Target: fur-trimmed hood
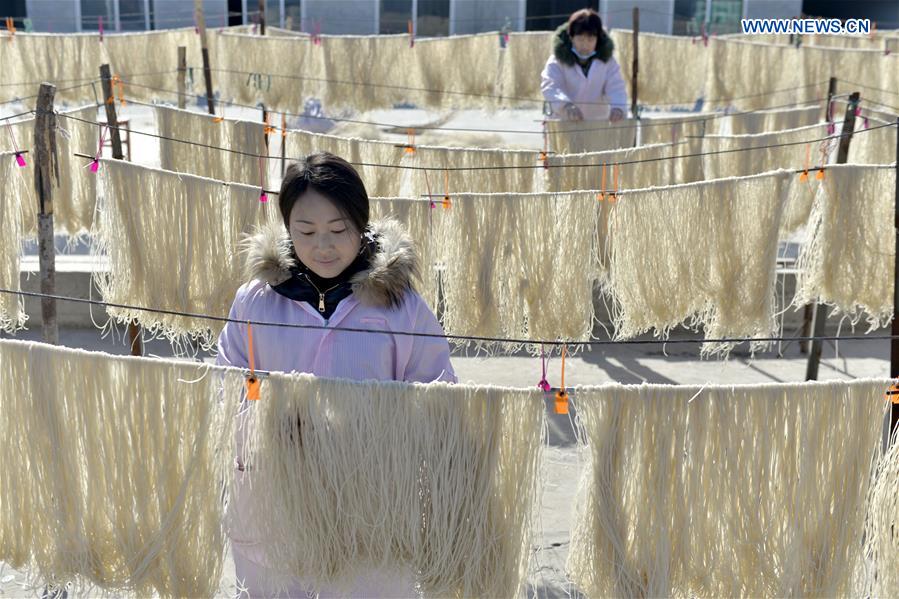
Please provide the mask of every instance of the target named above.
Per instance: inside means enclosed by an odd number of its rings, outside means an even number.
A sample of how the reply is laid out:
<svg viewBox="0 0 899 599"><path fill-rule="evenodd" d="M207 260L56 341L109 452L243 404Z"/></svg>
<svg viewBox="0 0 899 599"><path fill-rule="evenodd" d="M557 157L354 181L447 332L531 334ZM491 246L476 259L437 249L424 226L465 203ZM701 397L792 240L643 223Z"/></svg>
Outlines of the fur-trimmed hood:
<svg viewBox="0 0 899 599"><path fill-rule="evenodd" d="M376 249L370 259L369 268L354 275L351 280L353 293L361 304L387 308L397 307L401 304L405 293L413 288L412 279L418 276L419 262L413 241L403 226L395 220L386 219L371 222L368 229L375 241ZM274 287L288 280L292 276L291 269L297 266L289 234L281 222L273 222L259 228L255 234L246 237L242 244L242 249L245 255L245 275L248 280L258 279Z"/></svg>
<svg viewBox="0 0 899 599"><path fill-rule="evenodd" d="M557 28L553 40L553 52L555 57L560 63L571 66L577 64L577 57L571 49L572 43L571 39L568 33L568 25L565 23ZM614 44L612 40L604 30L597 42L596 54L595 57L605 63L612 57L614 49Z"/></svg>

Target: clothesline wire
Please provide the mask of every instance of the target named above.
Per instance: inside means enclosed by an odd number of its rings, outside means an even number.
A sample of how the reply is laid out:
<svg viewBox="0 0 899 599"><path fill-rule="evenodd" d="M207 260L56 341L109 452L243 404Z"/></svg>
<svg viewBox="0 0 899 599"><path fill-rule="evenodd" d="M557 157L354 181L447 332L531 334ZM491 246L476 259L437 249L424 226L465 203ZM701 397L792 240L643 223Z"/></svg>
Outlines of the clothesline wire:
<svg viewBox="0 0 899 599"><path fill-rule="evenodd" d="M867 85L859 83L852 82L844 79L841 83L846 83L850 87L857 87L870 90L888 94L899 97L899 92L892 90L888 90Z"/></svg>
<svg viewBox="0 0 899 599"><path fill-rule="evenodd" d="M291 117L369 125L379 127L387 127L399 129L412 129L418 131L454 131L484 133L496 133L546 135L567 135L569 131L535 131L455 127L406 125L337 117L321 116L315 116L279 111L275 112ZM727 117L754 114L763 111L796 106L794 101L785 104L769 106L752 110L726 113L720 112L703 117L658 121L639 119L640 129L662 126L669 126L688 123L702 123ZM577 129L578 133L601 131L605 132L624 129L633 130L637 124L622 126L615 126ZM156 108L161 104L132 99L126 96L126 101L139 105ZM196 94L156 88L149 88L158 91L165 92L180 96L196 97ZM254 106L232 102L228 102L221 105L259 110L260 106ZM804 102L812 107L814 102L822 102L827 98L815 98ZM848 97L847 93L832 98ZM149 86L136 85L141 88Z"/></svg>
<svg viewBox="0 0 899 599"><path fill-rule="evenodd" d="M769 337L738 337L691 339L634 339L626 340L604 339L578 340L541 340L479 336L472 336L404 331L290 323L256 320L244 320L198 313L161 309L89 299L35 292L21 291L0 288L0 293L94 305L102 307L137 311L219 322L257 326L374 334L382 334L463 341L468 341L522 345L568 346L593 345L660 345L690 343L758 343L818 341L876 341L899 339L899 335L798 336L794 337L773 336Z"/></svg>
<svg viewBox="0 0 899 599"><path fill-rule="evenodd" d="M101 81L100 77L95 77L91 78L56 79L48 82L52 84L74 82L90 82L92 83ZM161 71L138 73L127 75L129 77L139 77L155 75L160 75L177 73L179 69L168 69L170 70ZM44 80L42 81L16 82L8 82L0 83L0 87L8 87L34 85L39 85L48 81Z"/></svg>
<svg viewBox="0 0 899 599"><path fill-rule="evenodd" d="M24 116L35 113L34 109L24 112L6 116L2 117L0 117L0 121L4 121L19 117Z"/></svg>
<svg viewBox="0 0 899 599"><path fill-rule="evenodd" d="M97 81L92 81L80 84L56 89L56 93L68 91L75 89L77 89L91 85L92 85ZM34 95L11 99L6 101L0 102L0 105L10 104L23 101L25 100L37 98L40 94L34 94Z"/></svg>
<svg viewBox="0 0 899 599"><path fill-rule="evenodd" d="M893 111L893 115L899 115L899 107L894 106L869 99L866 100L867 104L873 104L873 107L878 110L887 109Z"/></svg>
<svg viewBox="0 0 899 599"><path fill-rule="evenodd" d="M635 160L585 164L552 164L548 168L580 168L601 167L605 165L629 165L707 156L739 152L744 152L815 143L840 138L842 134L834 134L822 138L743 148L739 148ZM503 170L544 169L548 167L542 164L528 165L507 165L452 167L440 166L422 166L357 162L350 162L353 166L419 171L488 171ZM241 155L258 159L281 160L279 156L264 155L186 140L143 131L131 130L130 134L137 134L194 146ZM889 123L854 132L855 136L886 127L895 127L896 123ZM56 113L60 117L76 120L90 124L96 124L95 122L68 114ZM121 126L106 125L111 129L124 130ZM541 151L535 150L528 152L539 155Z"/></svg>
<svg viewBox="0 0 899 599"><path fill-rule="evenodd" d="M590 193L595 194L602 193L614 194L618 196L650 191L656 188L648 188L624 189L605 189L595 188L587 190L544 192L544 195L571 195L581 193ZM455 197L471 195L481 195L476 192L462 192L449 194L436 193L430 194L421 194L416 197L405 197L371 198L373 200L381 200L385 199L434 204L426 198L444 198L448 195ZM835 165L824 165L822 166L811 166L807 169L803 168L790 170L793 174L809 173L826 170ZM869 169L885 169L894 170L895 166L891 164L881 164L879 165L860 165ZM236 185L253 187L253 185L245 183L213 180L224 186ZM88 154L73 152L73 156L93 160L97 157ZM280 196L280 191L261 188L268 195ZM677 186L703 183L708 181L699 181L685 184L678 184ZM775 171L769 171L754 176L761 176ZM115 159L103 158L104 161L115 161ZM9 155L12 152L6 151ZM176 173L182 175L186 173Z"/></svg>
<svg viewBox="0 0 899 599"><path fill-rule="evenodd" d="M255 75L292 80L309 81L367 87L371 87L451 95L459 95L481 97L537 103L545 103L545 98L530 98L471 92L404 86L376 83L365 81L352 81L323 78L246 71L231 69L214 68L210 71L244 75ZM821 85L827 82L817 82L806 85L768 91L725 99L709 99L704 101L710 103L728 103L738 100L800 90ZM578 102L578 104L589 105L609 106L615 104L611 102ZM695 103L697 99L693 98L685 101L670 101L670 105ZM191 68L200 71L201 67L190 66Z"/></svg>

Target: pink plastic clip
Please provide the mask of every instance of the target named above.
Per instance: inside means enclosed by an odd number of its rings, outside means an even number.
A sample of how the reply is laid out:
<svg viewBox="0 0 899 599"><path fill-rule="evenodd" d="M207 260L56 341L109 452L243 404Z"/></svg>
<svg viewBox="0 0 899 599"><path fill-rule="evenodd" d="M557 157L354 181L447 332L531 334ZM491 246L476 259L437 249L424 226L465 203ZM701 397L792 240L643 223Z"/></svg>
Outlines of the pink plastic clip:
<svg viewBox="0 0 899 599"><path fill-rule="evenodd" d="M99 15L98 20L99 36L99 40L102 44L103 40L103 35L104 31L103 26L103 17Z"/></svg>
<svg viewBox="0 0 899 599"><path fill-rule="evenodd" d="M260 195L259 200L262 203L267 203L268 201L268 197L265 191L266 190L262 190Z"/></svg>
<svg viewBox="0 0 899 599"><path fill-rule="evenodd" d="M861 110L860 106L857 106L855 110L855 116L860 116L862 111Z"/></svg>
<svg viewBox="0 0 899 599"><path fill-rule="evenodd" d="M538 387L544 392L548 392L552 389L550 385L546 379L546 370L545 355L543 346L541 343L541 353L542 371L542 375L541 379L538 383Z"/></svg>
<svg viewBox="0 0 899 599"><path fill-rule="evenodd" d="M16 161L19 167L23 167L27 166L27 164L22 153L17 152L15 155L16 157Z"/></svg>
<svg viewBox="0 0 899 599"><path fill-rule="evenodd" d="M869 127L869 122L868 117L863 117L863 124L865 129L868 129Z"/></svg>
<svg viewBox="0 0 899 599"><path fill-rule="evenodd" d="M97 173L99 168L99 162L97 158L96 158L91 162L90 167L90 169L92 173Z"/></svg>
<svg viewBox="0 0 899 599"><path fill-rule="evenodd" d="M833 123L828 123L827 130L828 135L833 135L835 132L835 124Z"/></svg>

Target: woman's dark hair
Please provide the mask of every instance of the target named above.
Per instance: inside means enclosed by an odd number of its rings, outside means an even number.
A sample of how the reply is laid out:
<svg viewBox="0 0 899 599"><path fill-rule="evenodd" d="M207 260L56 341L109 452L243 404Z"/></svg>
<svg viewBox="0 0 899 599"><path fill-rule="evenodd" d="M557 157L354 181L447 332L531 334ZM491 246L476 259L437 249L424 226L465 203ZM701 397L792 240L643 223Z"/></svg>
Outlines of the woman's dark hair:
<svg viewBox="0 0 899 599"><path fill-rule="evenodd" d="M365 231L369 223L369 199L363 181L352 165L342 158L327 152L312 154L301 160L290 163L286 170L279 192L279 207L285 226L289 228L290 213L294 205L307 190L312 189L320 193L334 203L340 213L353 224L360 233Z"/></svg>
<svg viewBox="0 0 899 599"><path fill-rule="evenodd" d="M590 34L594 35L598 38L602 38L604 35L601 18L597 12L588 8L584 8L573 13L568 20L568 33L571 38L580 34Z"/></svg>

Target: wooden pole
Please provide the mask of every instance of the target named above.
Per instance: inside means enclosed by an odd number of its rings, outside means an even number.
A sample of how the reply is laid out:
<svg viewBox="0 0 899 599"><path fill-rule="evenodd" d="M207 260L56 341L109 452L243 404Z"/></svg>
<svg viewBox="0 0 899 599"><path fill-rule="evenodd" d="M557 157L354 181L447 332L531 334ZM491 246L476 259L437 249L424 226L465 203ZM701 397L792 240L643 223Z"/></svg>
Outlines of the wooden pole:
<svg viewBox="0 0 899 599"><path fill-rule="evenodd" d="M837 83L837 79L834 77L830 77L827 95L827 101L825 107L825 113L824 118L829 123L833 123L834 117L832 109L832 103L833 97L836 93Z"/></svg>
<svg viewBox="0 0 899 599"><path fill-rule="evenodd" d="M124 155L115 105L110 68L108 64L102 64L100 68L100 75L109 134L112 147L113 158L117 160L124 160ZM128 333L130 344L130 354L136 356L143 355L140 326L133 321L128 324Z"/></svg>
<svg viewBox="0 0 899 599"><path fill-rule="evenodd" d="M281 126L281 175L282 180L286 171L286 129L287 123L286 114L282 113Z"/></svg>
<svg viewBox="0 0 899 599"><path fill-rule="evenodd" d="M639 43L639 7L633 7L633 35L632 40L633 48L632 71L631 83L632 91L632 98L631 109L633 118L637 118L638 94L638 65Z"/></svg>
<svg viewBox="0 0 899 599"><path fill-rule="evenodd" d="M268 126L268 112L266 108L265 104L261 104L263 126L266 127ZM269 134L266 132L264 132L264 140L266 151L268 153L269 141Z"/></svg>
<svg viewBox="0 0 899 599"><path fill-rule="evenodd" d="M848 153L855 126L855 112L860 100L860 92L854 92L849 99L841 131L836 164L846 164L848 157ZM806 380L817 380L822 347L822 341L815 338L812 342L807 364ZM826 317L826 307L816 302L812 326L814 338L823 336Z"/></svg>
<svg viewBox="0 0 899 599"><path fill-rule="evenodd" d="M826 103L824 109L824 120L831 125L833 124L833 108L832 103L837 87L837 79L834 77L830 77ZM804 307L802 337L809 337L812 332L815 305L807 304ZM808 341L801 341L799 345L801 353L808 353L812 347L812 342Z"/></svg>
<svg viewBox="0 0 899 599"><path fill-rule="evenodd" d="M55 295L55 253L52 198L53 184L52 180L55 175L58 185L59 173L56 151L56 116L53 109L56 86L44 82L40 87L36 108L34 139L35 159L34 182L38 200L38 232L40 283L41 294ZM42 318L42 338L45 343L58 344L58 331L56 301L49 298L41 298Z"/></svg>
<svg viewBox="0 0 899 599"><path fill-rule="evenodd" d="M179 46L178 49L178 102L178 107L183 110L186 106L186 74L187 70L186 57L186 46Z"/></svg>
<svg viewBox="0 0 899 599"><path fill-rule="evenodd" d="M260 35L265 36L266 14L266 0L259 0L259 15Z"/></svg>
<svg viewBox="0 0 899 599"><path fill-rule="evenodd" d="M895 170L896 174L894 202L894 222L896 245L896 256L894 260L894 314L891 326L891 342L890 365L890 376L894 378L899 377L899 339L895 338L899 335L899 160L897 160ZM890 429L891 436L899 424L899 403L891 402ZM896 120L896 138L897 156L899 156L899 116Z"/></svg>
<svg viewBox="0 0 899 599"><path fill-rule="evenodd" d="M215 115L214 101L210 62L208 48L204 13L203 9L202 0L194 0L195 6L195 17L201 40L201 47L204 77L206 90L207 107L209 115Z"/></svg>

